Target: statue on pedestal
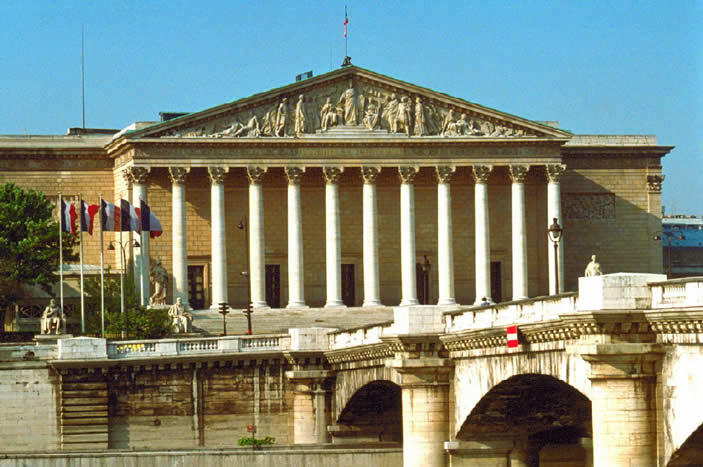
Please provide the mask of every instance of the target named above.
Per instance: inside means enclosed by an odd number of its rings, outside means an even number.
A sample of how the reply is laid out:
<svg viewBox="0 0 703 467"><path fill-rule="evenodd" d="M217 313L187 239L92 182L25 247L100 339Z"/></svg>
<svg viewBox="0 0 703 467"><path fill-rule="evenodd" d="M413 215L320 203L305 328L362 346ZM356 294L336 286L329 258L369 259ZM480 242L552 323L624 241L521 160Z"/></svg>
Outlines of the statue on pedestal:
<svg viewBox="0 0 703 467"><path fill-rule="evenodd" d="M161 263L161 259L157 259L154 265L152 266L150 274L151 281L154 285L154 292L150 297L150 305L165 305L166 293L166 286L168 278L167 272Z"/></svg>
<svg viewBox="0 0 703 467"><path fill-rule="evenodd" d="M168 314L171 320L172 327L175 333L189 333L192 329L192 315L188 313L185 307L182 303L181 297L178 297L175 304L170 307L168 311Z"/></svg>
<svg viewBox="0 0 703 467"><path fill-rule="evenodd" d="M600 264L596 260L596 255L592 255L591 260L588 264L586 268L584 273L585 277L599 276L603 274L602 273L600 268Z"/></svg>
<svg viewBox="0 0 703 467"><path fill-rule="evenodd" d="M57 335L61 333L61 330L63 318L62 313L59 306L56 305L55 299L52 298L48 306L44 310L41 317L40 326L40 334L53 334Z"/></svg>

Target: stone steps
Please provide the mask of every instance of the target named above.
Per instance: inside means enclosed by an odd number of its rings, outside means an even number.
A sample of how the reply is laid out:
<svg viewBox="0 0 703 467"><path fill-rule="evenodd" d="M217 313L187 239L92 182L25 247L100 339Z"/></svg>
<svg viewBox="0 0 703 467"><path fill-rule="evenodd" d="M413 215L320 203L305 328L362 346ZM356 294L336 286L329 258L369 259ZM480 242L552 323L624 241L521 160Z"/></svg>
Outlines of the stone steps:
<svg viewBox="0 0 703 467"><path fill-rule="evenodd" d="M108 429L109 421L107 384L102 374L97 373L87 374L62 374L60 398L60 432L62 449L108 449Z"/></svg>

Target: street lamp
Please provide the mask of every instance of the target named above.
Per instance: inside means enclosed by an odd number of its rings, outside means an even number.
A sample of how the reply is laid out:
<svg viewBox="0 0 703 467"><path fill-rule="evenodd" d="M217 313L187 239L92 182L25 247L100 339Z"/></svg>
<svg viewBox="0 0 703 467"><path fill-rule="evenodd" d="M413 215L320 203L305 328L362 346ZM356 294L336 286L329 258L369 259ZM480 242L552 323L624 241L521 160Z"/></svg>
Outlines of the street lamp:
<svg viewBox="0 0 703 467"><path fill-rule="evenodd" d="M252 310L251 293L250 261L249 252L249 240L247 218L246 216L238 222L237 228L244 231L245 239L246 271L240 273L247 278L247 308L245 312L247 316L247 334L252 334L251 317Z"/></svg>
<svg viewBox="0 0 703 467"><path fill-rule="evenodd" d="M667 274L667 278L670 279L672 278L672 268L671 245L671 238L673 237L679 240L683 240L686 238L680 230L674 230L665 232L657 231L653 237L653 240L662 240L663 237L666 237L667 243L667 255L668 259Z"/></svg>
<svg viewBox="0 0 703 467"><path fill-rule="evenodd" d="M116 242L110 241L107 250L114 251L115 249L114 243L120 246L121 252L121 271L120 276L121 298L121 312L123 319L124 327L121 333L121 338L126 338L128 333L127 334L128 323L127 316L125 312L124 293L124 272L126 268L125 257L126 257L125 250L126 247L138 248L142 245L135 239L130 239L125 242Z"/></svg>
<svg viewBox="0 0 703 467"><path fill-rule="evenodd" d="M555 285L555 294L559 294L559 271L558 267L559 259L559 243L562 236L563 230L559 224L557 218L553 218L553 223L549 226L548 231L548 236L554 247L554 263Z"/></svg>

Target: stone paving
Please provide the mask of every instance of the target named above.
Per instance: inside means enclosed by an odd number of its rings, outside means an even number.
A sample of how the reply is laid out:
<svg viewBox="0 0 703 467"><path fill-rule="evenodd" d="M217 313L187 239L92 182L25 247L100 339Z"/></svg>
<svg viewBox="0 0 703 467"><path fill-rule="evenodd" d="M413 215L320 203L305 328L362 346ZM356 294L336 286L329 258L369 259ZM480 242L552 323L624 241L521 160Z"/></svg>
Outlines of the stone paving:
<svg viewBox="0 0 703 467"><path fill-rule="evenodd" d="M393 320L393 307L355 307L353 308L339 308L279 309L271 309L263 311L253 311L252 316L252 334L272 334L287 333L289 328L322 327L345 329L354 328ZM192 310L194 332L209 335L222 335L223 325L222 315L214 310ZM246 315L240 310L231 310L226 318L227 330L228 335L246 334L247 328L247 322Z"/></svg>

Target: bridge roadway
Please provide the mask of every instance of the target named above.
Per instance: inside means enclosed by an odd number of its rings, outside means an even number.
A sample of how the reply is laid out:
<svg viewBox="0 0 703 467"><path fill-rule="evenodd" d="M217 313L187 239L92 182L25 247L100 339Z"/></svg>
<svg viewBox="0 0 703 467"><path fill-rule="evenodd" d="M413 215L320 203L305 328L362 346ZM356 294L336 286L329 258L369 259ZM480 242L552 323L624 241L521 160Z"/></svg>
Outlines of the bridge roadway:
<svg viewBox="0 0 703 467"><path fill-rule="evenodd" d="M18 346L5 354L45 364L59 378L46 384L56 389L56 448L156 449L230 446L246 424L255 423L262 435L274 434L280 444L333 444L394 443L402 445L404 466L559 466L665 466L702 465L703 407L698 401L703 389L703 375L695 369L703 367L703 277L668 281L660 274L613 274L579 279L579 292L482 307L444 308L433 306L335 310L276 310L254 314L254 336L242 335L246 320L231 314L227 325L236 335L150 341L107 342L101 339L78 338L30 347ZM216 335L222 317L210 311L197 311L195 326ZM10 389L28 401L42 394L17 379ZM518 327L519 346L506 347L506 326ZM0 423L0 444L13 418L11 405L4 423ZM385 465L381 453L373 465Z"/></svg>

